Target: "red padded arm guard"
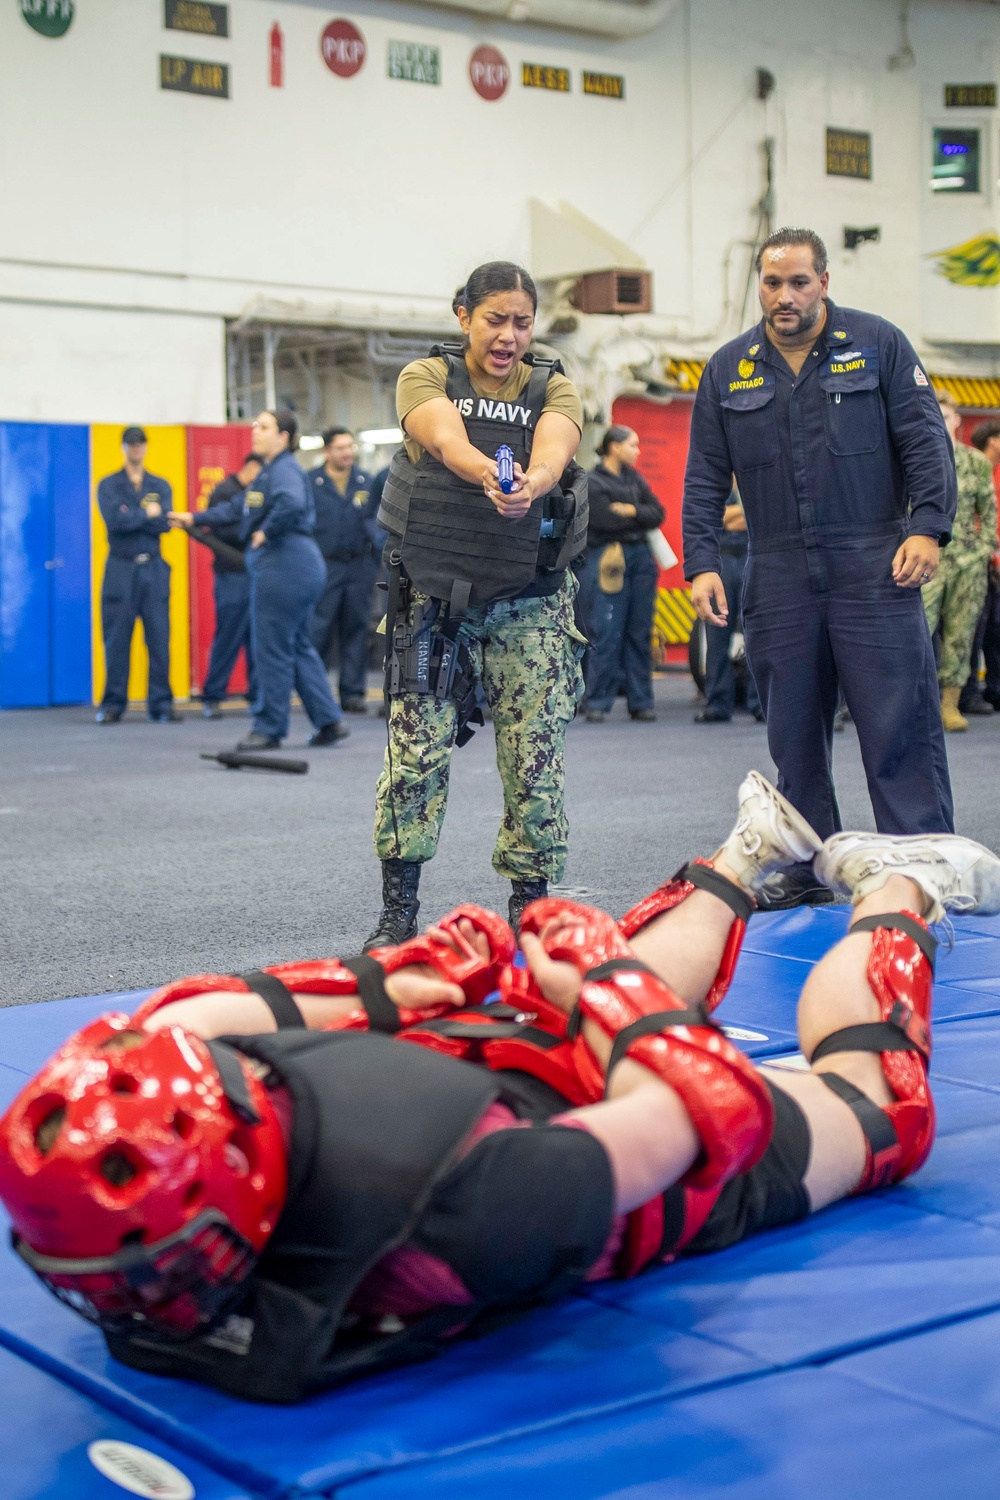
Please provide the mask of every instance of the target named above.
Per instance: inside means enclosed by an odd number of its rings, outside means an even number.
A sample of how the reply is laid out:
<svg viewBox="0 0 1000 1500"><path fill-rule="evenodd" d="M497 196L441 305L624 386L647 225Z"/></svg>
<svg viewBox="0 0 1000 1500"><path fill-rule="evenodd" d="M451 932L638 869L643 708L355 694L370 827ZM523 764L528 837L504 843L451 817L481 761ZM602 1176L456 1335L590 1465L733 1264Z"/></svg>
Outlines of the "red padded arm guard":
<svg viewBox="0 0 1000 1500"><path fill-rule="evenodd" d="M412 964L428 963L440 977L461 986L467 1002L478 1005L504 984L516 952L516 942L512 929L500 916L475 905L467 904L458 907L434 925L447 933L454 947L450 947L424 933L397 946L372 950L370 956L380 963L386 975ZM476 947L463 934L459 925L462 920L469 922L477 932L486 938L489 946L488 956L483 958Z"/></svg>
<svg viewBox="0 0 1000 1500"><path fill-rule="evenodd" d="M749 1060L708 1019L701 1006L688 1007L668 986L636 961L614 960L589 974L580 996L579 1015L596 1023L614 1041L606 1075L627 1055L658 1076L677 1092L702 1143L702 1155L682 1180L693 1188L712 1188L757 1164L767 1147L773 1127L773 1105L768 1085ZM604 1071L584 1042L580 1044L579 1070L593 1089L604 1083Z"/></svg>
<svg viewBox="0 0 1000 1500"><path fill-rule="evenodd" d="M476 1002L497 988L515 953L515 941L511 929L500 917L472 905L459 907L437 924L450 935L458 950L424 935L398 946L381 949L369 955L386 976L412 964L427 964L442 978L461 987L466 1000ZM369 1030L370 1018L359 993L359 978L352 968L336 958L268 965L261 973L274 977L290 993L359 998L358 1008L326 1025L326 1030ZM211 991L254 993L252 977L206 973L173 981L150 995L133 1015L133 1023L142 1027L150 1016L167 1005ZM455 1003L446 1000L416 1009L399 1007L391 1029L401 1029L421 1021L444 1016L457 1008ZM457 927L463 917L488 938L489 956L484 959Z"/></svg>
<svg viewBox="0 0 1000 1500"><path fill-rule="evenodd" d="M711 1188L754 1164L767 1148L773 1124L773 1108L767 1084L745 1056L711 1023L701 1007L690 1008L663 982L635 959L619 928L603 912L548 897L526 908L521 930L536 933L555 920L560 927L543 940L549 958L573 964L585 978L578 1004L571 1018L543 1000L533 977L520 978L505 998L514 998L537 1015L536 1025L566 1040L539 1053L537 1045L520 1041L498 1042L489 1048L491 1066L522 1067L549 1082L575 1104L599 1101L605 1094L605 1072L581 1034L581 1020L589 1017L614 1041L608 1074L624 1054L634 1057L677 1091L703 1144L703 1155L684 1179L694 1188Z"/></svg>

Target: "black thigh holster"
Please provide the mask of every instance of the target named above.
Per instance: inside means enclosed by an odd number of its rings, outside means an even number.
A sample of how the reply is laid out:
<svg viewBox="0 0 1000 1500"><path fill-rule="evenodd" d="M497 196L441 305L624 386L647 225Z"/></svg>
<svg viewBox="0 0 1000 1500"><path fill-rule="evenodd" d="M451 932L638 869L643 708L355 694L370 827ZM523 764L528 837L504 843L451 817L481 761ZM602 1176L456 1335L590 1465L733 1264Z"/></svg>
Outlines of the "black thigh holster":
<svg viewBox="0 0 1000 1500"><path fill-rule="evenodd" d="M485 696L468 647L458 634L464 613L455 615L444 602L415 595L396 551L389 558L389 589L386 622L385 696L388 715L388 700L406 693L431 694L439 701L454 701L457 714L456 746L463 747L474 735L474 726L484 725Z"/></svg>

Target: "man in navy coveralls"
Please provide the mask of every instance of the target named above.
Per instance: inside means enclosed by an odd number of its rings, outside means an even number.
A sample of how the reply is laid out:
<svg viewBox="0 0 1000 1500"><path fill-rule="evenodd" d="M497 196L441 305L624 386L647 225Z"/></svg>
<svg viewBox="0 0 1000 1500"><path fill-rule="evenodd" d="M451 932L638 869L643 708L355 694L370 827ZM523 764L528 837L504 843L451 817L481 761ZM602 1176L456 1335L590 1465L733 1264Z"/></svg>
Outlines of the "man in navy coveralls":
<svg viewBox="0 0 1000 1500"><path fill-rule="evenodd" d="M948 543L957 500L954 458L933 389L912 346L900 330L876 315L837 307L829 299L826 249L817 235L806 229L778 229L757 255L762 322L719 350L705 367L694 408L683 507L684 562L700 618L722 625L729 609L720 573L719 541L723 511L736 473L751 541L742 608L747 651L766 716L770 751L779 771L779 787L824 839L842 828L832 777L832 732L839 690L855 722L877 825L882 833L907 834L953 831L953 811L932 648L918 591L937 571L940 547ZM772 894L771 906L830 899L808 872L792 872Z"/></svg>

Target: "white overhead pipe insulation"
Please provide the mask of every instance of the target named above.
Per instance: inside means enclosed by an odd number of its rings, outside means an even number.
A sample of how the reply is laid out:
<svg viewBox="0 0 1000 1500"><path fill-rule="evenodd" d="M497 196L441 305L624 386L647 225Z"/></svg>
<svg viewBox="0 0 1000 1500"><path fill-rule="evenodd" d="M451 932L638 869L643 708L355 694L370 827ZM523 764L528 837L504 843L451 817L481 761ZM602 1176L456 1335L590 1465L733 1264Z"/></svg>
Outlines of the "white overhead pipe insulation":
<svg viewBox="0 0 1000 1500"><path fill-rule="evenodd" d="M430 6L498 20L556 28L621 40L647 34L666 21L677 8L681 0L641 0L637 3L618 3L614 0L430 0ZM407 0L427 8L429 0Z"/></svg>

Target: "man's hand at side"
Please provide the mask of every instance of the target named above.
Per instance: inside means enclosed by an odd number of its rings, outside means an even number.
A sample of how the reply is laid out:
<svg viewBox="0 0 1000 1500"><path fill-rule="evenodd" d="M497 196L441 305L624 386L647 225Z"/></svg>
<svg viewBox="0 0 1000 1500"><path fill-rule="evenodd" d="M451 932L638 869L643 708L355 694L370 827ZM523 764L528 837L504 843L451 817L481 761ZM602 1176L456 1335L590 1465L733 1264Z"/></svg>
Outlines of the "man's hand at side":
<svg viewBox="0 0 1000 1500"><path fill-rule="evenodd" d="M923 535L914 535L907 538L894 556L892 567L892 578L899 588L919 588L933 578L938 568L940 559L940 548L936 538Z"/></svg>
<svg viewBox="0 0 1000 1500"><path fill-rule="evenodd" d="M728 624L728 603L721 575L715 572L705 572L696 575L692 581L691 592L692 602L700 619L720 626Z"/></svg>

